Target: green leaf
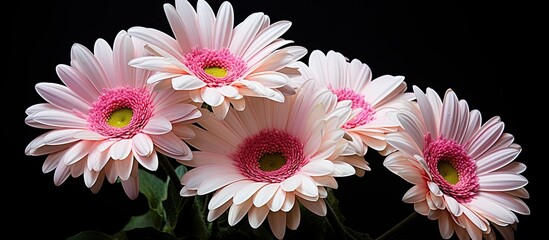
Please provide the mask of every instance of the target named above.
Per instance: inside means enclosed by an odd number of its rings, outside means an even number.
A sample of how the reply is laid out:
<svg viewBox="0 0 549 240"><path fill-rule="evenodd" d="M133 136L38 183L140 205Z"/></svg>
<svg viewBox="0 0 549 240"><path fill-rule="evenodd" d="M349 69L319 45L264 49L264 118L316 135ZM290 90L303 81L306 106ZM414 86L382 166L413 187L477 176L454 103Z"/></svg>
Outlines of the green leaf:
<svg viewBox="0 0 549 240"><path fill-rule="evenodd" d="M171 232L176 226L183 203L183 198L180 194L181 185L175 185L173 180L172 182L169 176L164 185L165 190L166 188L167 195L166 200L162 201L162 205L165 211L165 215L164 219L166 223L164 231ZM174 170L179 179L188 171L184 165L181 165Z"/></svg>
<svg viewBox="0 0 549 240"><path fill-rule="evenodd" d="M150 173L145 170L139 169L139 173L140 181L139 185L140 191L147 199L149 204L149 208L156 211L161 217L164 213L164 211L161 202L167 198L167 194L165 184L165 182L156 176Z"/></svg>
<svg viewBox="0 0 549 240"><path fill-rule="evenodd" d="M178 240L176 237L169 233L163 232L157 229L149 227L150 228L140 228L131 230L126 232L128 239L150 240Z"/></svg>
<svg viewBox="0 0 549 240"><path fill-rule="evenodd" d="M138 228L143 228L150 227L157 228L157 229L161 228L162 223L162 219L161 216L159 216L157 212L153 210L149 210L148 212L142 215L136 216L132 216L127 224L124 226L123 231L127 231Z"/></svg>
<svg viewBox="0 0 549 240"><path fill-rule="evenodd" d="M68 238L67 240L120 240L120 239L101 232L95 231L83 231L73 236Z"/></svg>

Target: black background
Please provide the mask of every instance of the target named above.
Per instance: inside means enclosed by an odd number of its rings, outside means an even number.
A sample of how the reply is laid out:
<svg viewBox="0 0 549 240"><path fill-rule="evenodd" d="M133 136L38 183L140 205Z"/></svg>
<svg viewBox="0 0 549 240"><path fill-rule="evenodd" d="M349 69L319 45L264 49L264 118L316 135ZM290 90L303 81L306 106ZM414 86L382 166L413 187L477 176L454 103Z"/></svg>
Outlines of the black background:
<svg viewBox="0 0 549 240"><path fill-rule="evenodd" d="M541 92L547 79L541 72L544 50L540 46L546 26L541 27L540 7L531 5L524 1L520 3L490 2L477 3L457 1L449 1L413 3L409 1L302 1L271 0L267 1L233 1L235 23L239 23L251 13L261 11L270 16L271 21L290 20L294 24L283 37L310 50L339 51L350 59L356 58L369 65L375 77L387 74L405 76L409 86L416 85L423 89L431 87L442 95L446 89L452 88L461 99L466 99L471 109L480 109L484 122L493 116L500 116L505 123L505 131L515 135L515 141L524 148L517 160L526 164L528 168L523 174L529 181L527 188L532 198L525 200L533 213L528 216L520 215L516 239L526 239L530 236L538 236L542 231L537 228L542 216L542 187L545 179L541 174L546 157L540 153L544 148L541 144L534 147L537 142L546 142L545 130L547 102ZM120 229L133 214L142 213L147 205L142 197L132 201L127 198L120 186L106 183L98 194L92 194L85 186L82 178L70 178L58 188L53 183L53 173L43 174L40 168L46 156L30 157L24 155L25 146L42 131L24 125L25 109L34 104L43 102L34 89L37 82L60 82L55 72L56 64L69 64L71 44L80 43L92 49L96 38L103 38L112 44L117 31L135 26L153 27L172 35L161 5L174 1L155 1L105 0L67 1L20 2L9 19L11 44L3 46L11 52L6 71L2 98L7 111L3 118L6 132L4 138L8 144L5 150L2 199L8 227L3 232L25 238L65 239L83 230L96 230L112 233ZM411 185L384 169L378 155L370 153L366 156L373 170L362 177L338 178L339 188L334 192L341 202L340 207L346 217L346 224L356 230L367 232L373 237L379 236L413 211L412 205L403 203L400 198ZM440 239L436 222L422 217L398 234L397 239ZM208 1L216 13L221 1Z"/></svg>

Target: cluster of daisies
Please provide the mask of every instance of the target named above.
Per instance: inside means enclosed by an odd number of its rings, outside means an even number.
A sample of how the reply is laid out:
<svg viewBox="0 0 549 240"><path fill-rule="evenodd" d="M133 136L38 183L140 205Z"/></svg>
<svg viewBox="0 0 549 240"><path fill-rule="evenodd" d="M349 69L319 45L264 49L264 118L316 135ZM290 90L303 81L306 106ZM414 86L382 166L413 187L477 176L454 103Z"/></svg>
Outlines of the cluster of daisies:
<svg viewBox="0 0 549 240"><path fill-rule="evenodd" d="M47 102L29 106L25 121L29 126L47 130L28 144L25 153L32 156L47 155L42 169L45 174L54 171L53 182L59 186L69 177L83 177L86 186L97 193L106 179L110 183L120 182L128 198L135 199L139 196L139 169L158 170L160 154L190 168L181 179L180 197L210 194L207 221L213 221L228 211L228 223L235 226L246 214L251 227L258 228L266 219L274 236L282 240L287 229L297 229L300 223L301 206L320 216L326 216L328 188L337 189L336 178L354 175L363 176L370 168L364 157L369 148L384 155L384 167L413 185L404 195L403 201L414 205L415 211L439 223L442 238L477 239L496 237L495 229L508 240L513 237L519 214L528 215L530 210L523 200L530 196L524 187L529 182L521 174L527 166L514 160L522 150L511 134L504 133L504 123L496 116L483 123L480 112L473 110L449 88L442 97L429 88L424 91L415 86L409 92L403 76L386 75L373 79L371 69L358 59L349 60L337 51L311 51L307 62L301 61L308 53L307 49L280 37L292 26L290 21L271 22L269 17L261 12L253 13L235 26L233 8L229 2L222 3L216 15L207 2L198 0L195 8L186 0L175 0L175 5L163 4L173 36L152 28L134 27L118 32L112 45L99 38L91 50L79 44L72 45L70 65L58 64L56 71L63 84L43 82L36 84L36 91Z"/></svg>

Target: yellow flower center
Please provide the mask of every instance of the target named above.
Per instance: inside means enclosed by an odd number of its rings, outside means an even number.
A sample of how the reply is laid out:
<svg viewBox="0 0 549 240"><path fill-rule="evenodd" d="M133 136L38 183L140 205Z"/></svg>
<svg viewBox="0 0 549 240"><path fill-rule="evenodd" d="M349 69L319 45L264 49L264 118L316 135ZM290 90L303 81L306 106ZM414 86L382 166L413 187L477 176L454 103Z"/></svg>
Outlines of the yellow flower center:
<svg viewBox="0 0 549 240"><path fill-rule="evenodd" d="M204 71L209 75L219 78L225 77L227 75L227 71L225 69L220 67L212 66L213 67L208 67L204 68Z"/></svg>
<svg viewBox="0 0 549 240"><path fill-rule="evenodd" d="M262 156L259 160L260 169L264 171L272 171L280 169L286 163L286 159L282 154L278 153L273 153L275 154L266 154Z"/></svg>
<svg viewBox="0 0 549 240"><path fill-rule="evenodd" d="M437 168L441 176L449 183L453 185L454 185L459 182L459 175L457 171L452 164L446 161L439 161L437 165Z"/></svg>
<svg viewBox="0 0 549 240"><path fill-rule="evenodd" d="M107 121L110 126L118 128L122 128L128 125L131 121L133 114L133 110L130 108L121 108L112 112Z"/></svg>

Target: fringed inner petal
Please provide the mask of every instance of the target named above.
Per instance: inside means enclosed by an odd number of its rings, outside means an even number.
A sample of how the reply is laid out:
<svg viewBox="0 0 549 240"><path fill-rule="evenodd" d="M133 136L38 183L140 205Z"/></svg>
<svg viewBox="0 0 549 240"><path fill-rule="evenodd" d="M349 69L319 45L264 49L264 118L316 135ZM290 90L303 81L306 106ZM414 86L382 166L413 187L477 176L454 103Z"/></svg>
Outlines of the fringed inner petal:
<svg viewBox="0 0 549 240"><path fill-rule="evenodd" d="M443 193L452 197L461 203L469 202L477 193L479 189L479 179L476 173L476 166L475 162L467 153L456 141L442 138L426 142L426 147L424 150L424 156L432 176L433 180L439 187Z"/></svg>
<svg viewBox="0 0 549 240"><path fill-rule="evenodd" d="M375 116L375 110L369 103L364 100L364 96L358 93L353 90L348 88L337 89L329 88L337 97L338 101L348 100L352 100L352 108L355 109L359 108L362 109L358 114L343 125L343 129L351 129L360 126L364 125L374 120Z"/></svg>
<svg viewBox="0 0 549 240"><path fill-rule="evenodd" d="M108 138L130 138L141 132L151 117L153 112L153 108L152 99L149 91L144 88L138 88L123 87L105 90L92 105L88 117L88 124L90 129Z"/></svg>
<svg viewBox="0 0 549 240"><path fill-rule="evenodd" d="M235 164L239 169L243 175L256 182L265 182L278 183L292 176L308 163L308 159L303 154L303 144L295 137L283 131L272 129L266 129L261 131L257 134L249 137L242 142L239 147L237 152L231 156Z"/></svg>
<svg viewBox="0 0 549 240"><path fill-rule="evenodd" d="M234 55L227 49L213 50L215 49L196 49L185 55L184 63L191 72L210 87L214 88L229 85L233 82L241 78L247 69L245 61Z"/></svg>

